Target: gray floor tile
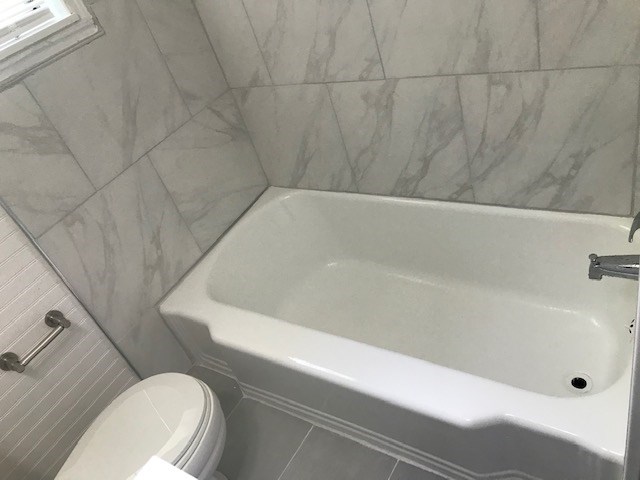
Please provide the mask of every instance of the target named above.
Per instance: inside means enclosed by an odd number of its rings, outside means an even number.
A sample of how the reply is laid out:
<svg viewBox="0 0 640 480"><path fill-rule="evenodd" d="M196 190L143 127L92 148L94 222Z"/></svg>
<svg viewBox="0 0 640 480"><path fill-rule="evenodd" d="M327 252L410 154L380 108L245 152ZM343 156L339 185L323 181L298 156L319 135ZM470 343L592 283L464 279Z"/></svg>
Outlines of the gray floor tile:
<svg viewBox="0 0 640 480"><path fill-rule="evenodd" d="M232 413L227 422L227 440L224 453L218 469L231 480L277 480L309 431L311 427L309 423L249 399L244 398Z"/></svg>
<svg viewBox="0 0 640 480"><path fill-rule="evenodd" d="M349 439L337 435L329 431L314 427L283 474L280 480L387 480L396 462L393 458L359 444Z"/></svg>
<svg viewBox="0 0 640 480"><path fill-rule="evenodd" d="M232 378L202 366L194 366L189 370L188 374L199 379L209 386L215 393L220 401L225 416L228 416L242 398L243 394L236 380Z"/></svg>
<svg viewBox="0 0 640 480"><path fill-rule="evenodd" d="M446 480L445 477L436 474L402 462L400 462L394 470L390 480Z"/></svg>

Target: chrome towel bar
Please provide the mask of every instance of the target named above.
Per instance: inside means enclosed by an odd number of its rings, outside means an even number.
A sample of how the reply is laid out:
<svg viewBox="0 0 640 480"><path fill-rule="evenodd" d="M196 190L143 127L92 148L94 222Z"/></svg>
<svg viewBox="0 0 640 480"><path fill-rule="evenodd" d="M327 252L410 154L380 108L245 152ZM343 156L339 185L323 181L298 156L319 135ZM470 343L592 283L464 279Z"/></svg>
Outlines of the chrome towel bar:
<svg viewBox="0 0 640 480"><path fill-rule="evenodd" d="M55 329L46 336L32 349L21 359L14 352L7 352L0 355L0 369L6 371L14 371L20 373L24 372L26 366L54 340L64 329L69 328L71 324L61 311L53 310L46 314L44 320L46 325Z"/></svg>

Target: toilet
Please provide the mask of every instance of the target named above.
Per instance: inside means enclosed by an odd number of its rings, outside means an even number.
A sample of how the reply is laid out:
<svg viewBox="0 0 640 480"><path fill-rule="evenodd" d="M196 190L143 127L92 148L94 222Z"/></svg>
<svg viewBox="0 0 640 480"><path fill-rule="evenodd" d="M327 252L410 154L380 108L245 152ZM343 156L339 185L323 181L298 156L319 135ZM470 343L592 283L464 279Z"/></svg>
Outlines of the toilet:
<svg viewBox="0 0 640 480"><path fill-rule="evenodd" d="M225 478L215 472L223 450L226 432L224 416L219 401L211 389L201 381L187 375L172 373L165 373L148 378L131 387L117 397L92 423L79 440L72 452L55 479L60 480L121 480L134 478L137 471L153 456L159 457L200 480L211 480L215 478Z"/></svg>

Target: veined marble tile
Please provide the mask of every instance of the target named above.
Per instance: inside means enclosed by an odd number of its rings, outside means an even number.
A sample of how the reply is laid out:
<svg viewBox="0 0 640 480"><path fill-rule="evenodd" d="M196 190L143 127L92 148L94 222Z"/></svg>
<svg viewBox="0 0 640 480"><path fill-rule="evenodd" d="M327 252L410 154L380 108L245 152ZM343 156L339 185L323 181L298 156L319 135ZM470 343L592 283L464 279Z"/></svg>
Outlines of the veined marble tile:
<svg viewBox="0 0 640 480"><path fill-rule="evenodd" d="M640 212L640 149L640 138L638 140L638 147L636 159L636 163L634 193L634 197L632 206L630 214L633 216ZM640 137L640 127L638 133Z"/></svg>
<svg viewBox="0 0 640 480"><path fill-rule="evenodd" d="M127 0L109 0L98 2L93 8L107 35L60 59L26 79L26 83L95 186L101 188L189 118L189 114L141 13L135 1Z"/></svg>
<svg viewBox="0 0 640 480"><path fill-rule="evenodd" d="M208 107L151 151L149 156L176 203L202 250L208 249L229 226L233 223L267 186L267 182L250 139L230 92Z"/></svg>
<svg viewBox="0 0 640 480"><path fill-rule="evenodd" d="M351 80L382 79L383 75L367 6L365 0L310 0L302 2L295 0L243 0L274 83L281 84Z"/></svg>
<svg viewBox="0 0 640 480"><path fill-rule="evenodd" d="M89 197L95 190L78 164L64 142L25 87L21 84L0 93L0 195L25 224L34 236L40 235Z"/></svg>
<svg viewBox="0 0 640 480"><path fill-rule="evenodd" d="M229 88L216 58L197 11L191 0L138 0L139 5L164 58L191 113L196 114L209 102L223 94Z"/></svg>
<svg viewBox="0 0 640 480"><path fill-rule="evenodd" d="M323 84L265 87L233 90L264 169L271 185L314 189L348 191L355 190L355 179L347 157L340 132L327 89Z"/></svg>
<svg viewBox="0 0 640 480"><path fill-rule="evenodd" d="M477 201L486 203L627 215L630 207L637 127L639 69L634 67L604 69L592 69L469 76L459 79L473 185Z"/></svg>
<svg viewBox="0 0 640 480"><path fill-rule="evenodd" d="M41 237L40 244L69 281L99 323L116 339L120 339L139 323L148 310L186 271L200 256L200 250L149 160L144 157Z"/></svg>
<svg viewBox="0 0 640 480"><path fill-rule="evenodd" d="M191 361L155 307L150 307L140 318L138 322L122 337L115 340L121 351L136 369L143 379L159 373L172 372L186 373L192 366Z"/></svg>
<svg viewBox="0 0 640 480"><path fill-rule="evenodd" d="M335 84L329 87L351 164L355 171L358 191L367 193L430 198L459 198L470 191L468 165L462 118L455 77L439 77Z"/></svg>
<svg viewBox="0 0 640 480"><path fill-rule="evenodd" d="M640 64L640 3L636 0L539 0L541 68L556 68L629 64Z"/></svg>
<svg viewBox="0 0 640 480"><path fill-rule="evenodd" d="M535 0L369 0L374 25L387 77L399 77L460 73L474 73L534 69L538 67Z"/></svg>
<svg viewBox="0 0 640 480"><path fill-rule="evenodd" d="M259 85L271 85L271 79L257 43L252 28L241 0L195 0L195 4L204 24L206 30L231 87L243 87Z"/></svg>

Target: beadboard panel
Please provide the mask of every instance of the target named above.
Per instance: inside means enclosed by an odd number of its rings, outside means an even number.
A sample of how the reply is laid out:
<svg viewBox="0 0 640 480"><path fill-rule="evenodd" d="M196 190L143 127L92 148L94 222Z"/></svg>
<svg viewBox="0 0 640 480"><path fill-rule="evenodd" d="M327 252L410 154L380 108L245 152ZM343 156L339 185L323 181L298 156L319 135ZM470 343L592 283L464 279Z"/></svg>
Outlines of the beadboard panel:
<svg viewBox="0 0 640 480"><path fill-rule="evenodd" d="M56 274L6 212L0 206L0 352L11 351L23 355L51 330L42 321L47 310L56 309L62 311L73 324L66 330L31 363L23 374L0 371L0 480L21 480L49 479L54 477L78 439L94 418L122 391L140 380Z"/></svg>

